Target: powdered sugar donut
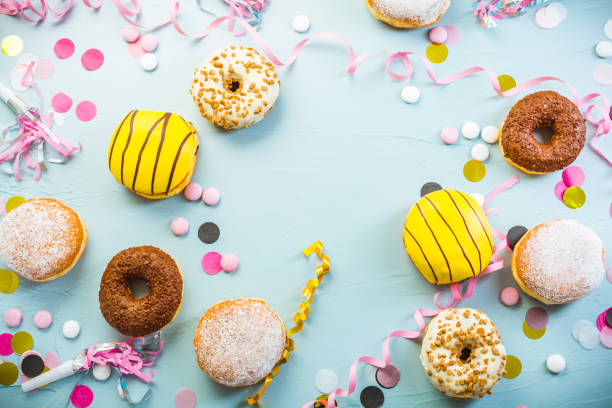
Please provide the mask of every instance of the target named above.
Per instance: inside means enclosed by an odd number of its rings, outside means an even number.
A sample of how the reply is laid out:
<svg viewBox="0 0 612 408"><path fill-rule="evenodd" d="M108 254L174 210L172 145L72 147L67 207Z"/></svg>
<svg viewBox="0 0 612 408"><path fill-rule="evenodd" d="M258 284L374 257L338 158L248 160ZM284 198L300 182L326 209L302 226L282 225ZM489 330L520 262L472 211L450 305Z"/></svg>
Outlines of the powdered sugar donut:
<svg viewBox="0 0 612 408"><path fill-rule="evenodd" d="M605 252L602 241L595 232L575 220L565 219L558 219L541 224L529 230L521 239L514 248L511 267L516 282L527 294L547 304L560 304L572 302L584 297L597 288L604 278L605 270Z"/></svg>
<svg viewBox="0 0 612 408"><path fill-rule="evenodd" d="M280 83L273 64L255 50L241 46L230 46L213 53L195 70L193 82L190 91L194 101L201 114L213 124L226 129L244 128L259 122L272 109L279 94Z"/></svg>
<svg viewBox="0 0 612 408"><path fill-rule="evenodd" d="M426 26L434 24L446 11L451 4L451 0L365 0L366 4L370 10L374 17L392 26L400 28L413 28Z"/></svg>
<svg viewBox="0 0 612 408"><path fill-rule="evenodd" d="M0 224L0 258L3 262L17 273L27 279L40 282L55 279L64 275L77 263L85 248L87 240L87 230L82 220L76 212L57 200L48 198L32 199L9 212Z"/></svg>
<svg viewBox="0 0 612 408"><path fill-rule="evenodd" d="M248 386L261 380L269 373L280 358L284 348L286 339L284 326L280 318L268 304L262 300L249 298L223 301L214 305L204 313L196 329L193 342L197 361L201 369L212 379L221 384L232 387Z"/></svg>

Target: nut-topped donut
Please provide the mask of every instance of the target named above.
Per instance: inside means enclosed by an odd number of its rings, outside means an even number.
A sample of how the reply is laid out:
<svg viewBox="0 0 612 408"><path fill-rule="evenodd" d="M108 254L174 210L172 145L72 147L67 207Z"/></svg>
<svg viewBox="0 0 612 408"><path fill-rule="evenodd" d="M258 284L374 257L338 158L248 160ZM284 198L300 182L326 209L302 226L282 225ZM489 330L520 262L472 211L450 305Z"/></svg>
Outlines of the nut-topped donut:
<svg viewBox="0 0 612 408"><path fill-rule="evenodd" d="M586 127L584 118L575 104L568 99L553 91L541 91L526 96L520 100L512 107L502 125L500 132L499 146L502 153L508 162L527 173L536 174L544 174L559 170L571 164L581 152L585 143ZM549 142L545 144L540 143L534 136L534 130L543 127L552 128L553 133Z"/></svg>
<svg viewBox="0 0 612 408"><path fill-rule="evenodd" d="M244 128L259 122L272 109L279 94L280 84L274 65L254 49L241 46L230 46L213 53L195 70L190 93L201 114L213 124L226 129Z"/></svg>
<svg viewBox="0 0 612 408"><path fill-rule="evenodd" d="M506 349L501 343L501 338L494 324L487 315L478 310L467 308L445 309L431 320L426 330L421 346L420 359L430 382L444 394L451 397L465 398L483 397L486 393L490 394L504 372L506 361Z"/></svg>

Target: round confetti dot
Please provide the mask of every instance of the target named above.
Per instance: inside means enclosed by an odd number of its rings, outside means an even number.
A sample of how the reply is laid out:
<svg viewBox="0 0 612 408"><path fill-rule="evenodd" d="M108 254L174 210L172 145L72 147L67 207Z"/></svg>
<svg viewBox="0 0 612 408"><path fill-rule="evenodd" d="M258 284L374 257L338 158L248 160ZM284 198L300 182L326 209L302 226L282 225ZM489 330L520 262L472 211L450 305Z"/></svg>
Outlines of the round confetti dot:
<svg viewBox="0 0 612 408"><path fill-rule="evenodd" d="M607 279L610 284L612 284L612 267L610 267L607 272L606 275Z"/></svg>
<svg viewBox="0 0 612 408"><path fill-rule="evenodd" d="M578 166L570 166L565 168L562 174L562 178L564 183L567 187L580 186L584 183L585 179L585 175L582 169Z"/></svg>
<svg viewBox="0 0 612 408"><path fill-rule="evenodd" d="M220 234L220 230L216 224L212 222L206 222L201 225L198 230L198 236L201 241L207 244L211 244L215 242L219 239Z"/></svg>
<svg viewBox="0 0 612 408"><path fill-rule="evenodd" d="M104 381L108 379L110 377L111 373L111 368L109 365L105 365L95 364L92 371L93 371L93 375L96 380L100 381Z"/></svg>
<svg viewBox="0 0 612 408"><path fill-rule="evenodd" d="M72 56L75 50L75 45L72 40L66 38L62 38L56 42L53 49L56 56L60 59L66 59Z"/></svg>
<svg viewBox="0 0 612 408"><path fill-rule="evenodd" d="M584 320L579 320L573 325L572 330L572 335L576 341L578 341L580 333L584 330L589 329L592 327L594 328L593 324L590 321L582 319Z"/></svg>
<svg viewBox="0 0 612 408"><path fill-rule="evenodd" d="M559 181L555 186L554 191L555 196L561 201L563 202L563 195L564 193L567 189L568 188L563 181Z"/></svg>
<svg viewBox="0 0 612 408"><path fill-rule="evenodd" d="M608 348L612 348L612 328L608 327L609 326L604 326L600 334L600 341L604 347Z"/></svg>
<svg viewBox="0 0 612 408"><path fill-rule="evenodd" d="M366 408L377 408L382 406L384 402L384 395L381 389L375 386L368 386L361 391L360 398L361 404Z"/></svg>
<svg viewBox="0 0 612 408"><path fill-rule="evenodd" d="M496 143L498 141L499 137L499 131L497 127L490 125L489 126L485 126L482 130L481 134L481 138L486 142L492 144Z"/></svg>
<svg viewBox="0 0 612 408"><path fill-rule="evenodd" d="M152 71L156 69L158 64L158 60L156 55L151 53L147 53L141 57L139 61L142 69L146 71Z"/></svg>
<svg viewBox="0 0 612 408"><path fill-rule="evenodd" d="M18 275L11 271L4 269L0 269L0 292L7 294L13 293L17 289L19 285L19 279Z"/></svg>
<svg viewBox="0 0 612 408"><path fill-rule="evenodd" d="M500 291L500 301L505 305L511 307L519 303L520 297L519 293L517 289L513 287L506 287Z"/></svg>
<svg viewBox="0 0 612 408"><path fill-rule="evenodd" d="M516 86L516 82L514 78L509 75L505 74L497 77L502 92L508 91Z"/></svg>
<svg viewBox="0 0 612 408"><path fill-rule="evenodd" d="M578 337L578 341L581 346L585 349L590 350L596 348L600 342L600 333L591 323L590 326L586 326L579 332Z"/></svg>
<svg viewBox="0 0 612 408"><path fill-rule="evenodd" d="M428 34L430 41L435 44L440 44L444 43L447 39L448 35L446 30L445 28L441 26L437 26L430 30Z"/></svg>
<svg viewBox="0 0 612 408"><path fill-rule="evenodd" d="M4 38L0 44L1 49L4 54L10 57L14 57L20 54L23 49L23 40L19 36L13 35L9 35Z"/></svg>
<svg viewBox="0 0 612 408"><path fill-rule="evenodd" d="M13 328L17 327L21 324L22 320L22 312L18 309L14 308L9 310L5 313L5 322L7 326Z"/></svg>
<svg viewBox="0 0 612 408"><path fill-rule="evenodd" d="M128 45L128 52L133 59L139 60L147 53L142 47L140 43L140 40L138 40Z"/></svg>
<svg viewBox="0 0 612 408"><path fill-rule="evenodd" d="M608 39L612 39L612 19L609 19L604 25L604 33Z"/></svg>
<svg viewBox="0 0 612 408"><path fill-rule="evenodd" d="M546 310L540 307L533 307L526 312L525 319L526 323L534 330L541 330L545 328L548 322L549 318L548 314Z"/></svg>
<svg viewBox="0 0 612 408"><path fill-rule="evenodd" d="M62 332L65 337L69 339L71 339L75 338L79 335L80 331L80 325L77 321L73 320L69 320L64 323L64 324L62 328Z"/></svg>
<svg viewBox="0 0 612 408"><path fill-rule="evenodd" d="M23 331L19 331L12 336L11 341L11 347L13 351L17 354L22 354L27 351L32 349L34 342L32 336L27 332Z"/></svg>
<svg viewBox="0 0 612 408"><path fill-rule="evenodd" d="M222 269L220 262L221 262L222 256L221 254L217 252L212 251L205 254L202 259L201 264L204 272L210 275L215 275L221 271Z"/></svg>
<svg viewBox="0 0 612 408"><path fill-rule="evenodd" d="M375 377L378 384L382 387L387 389L395 387L399 383L400 377L400 372L398 368L392 364L388 364L386 367L377 369Z"/></svg>
<svg viewBox="0 0 612 408"><path fill-rule="evenodd" d="M189 183L185 189L184 191L184 195L186 199L190 201L194 201L199 200L202 196L202 188L199 184L195 183Z"/></svg>
<svg viewBox="0 0 612 408"><path fill-rule="evenodd" d="M563 195L563 201L567 207L574 209L578 209L584 205L586 198L584 191L580 187L576 186L571 186L566 189Z"/></svg>
<svg viewBox="0 0 612 408"><path fill-rule="evenodd" d="M527 337L534 340L540 338L545 334L546 328L539 330L532 329L527 323L528 322L524 321L522 327L523 331L526 336Z"/></svg>
<svg viewBox="0 0 612 408"><path fill-rule="evenodd" d="M322 369L317 372L314 379L315 383L315 387L323 394L328 394L336 390L338 386L338 377L335 372L329 369Z"/></svg>
<svg viewBox="0 0 612 408"><path fill-rule="evenodd" d="M24 91L28 89L31 85L32 75L31 71L28 72L28 66L19 64L12 68L9 74L11 86L17 91Z"/></svg>
<svg viewBox="0 0 612 408"><path fill-rule="evenodd" d="M507 379L513 379L519 376L522 370L522 364L520 360L516 356L512 355L506 355L506 364L505 371L503 377Z"/></svg>
<svg viewBox="0 0 612 408"><path fill-rule="evenodd" d="M447 126L442 129L440 136L442 140L445 144L454 144L458 139L458 132L456 128L451 126Z"/></svg>
<svg viewBox="0 0 612 408"><path fill-rule="evenodd" d="M239 264L239 263L238 259L236 255L229 253L231 254L227 254L223 255L220 261L220 265L224 272L231 272L237 269Z"/></svg>
<svg viewBox="0 0 612 408"><path fill-rule="evenodd" d="M482 161L480 162L487 160L489 157L490 153L489 149L485 144L481 143L477 143L472 147L471 152L471 157L475 160Z"/></svg>
<svg viewBox="0 0 612 408"><path fill-rule="evenodd" d="M484 205L485 198L480 194L478 193L471 193L470 196L477 202L480 207L483 207Z"/></svg>
<svg viewBox="0 0 612 408"><path fill-rule="evenodd" d="M426 55L429 60L434 63L441 63L447 59L448 53L448 49L445 44L430 44L426 50Z"/></svg>
<svg viewBox="0 0 612 408"><path fill-rule="evenodd" d="M480 128L478 124L472 121L469 121L464 123L461 129L461 133L463 137L469 140L474 139L478 137L480 133Z"/></svg>
<svg viewBox="0 0 612 408"><path fill-rule="evenodd" d="M486 169L484 165L481 161L475 160L470 160L464 165L463 170L463 174L466 179L471 182L477 182L483 179L486 173Z"/></svg>
<svg viewBox="0 0 612 408"><path fill-rule="evenodd" d="M292 23L292 27L295 31L299 33L303 33L309 30L310 26L310 21L308 17L304 15L298 15L293 18Z"/></svg>
<svg viewBox="0 0 612 408"><path fill-rule="evenodd" d="M51 313L46 310L40 310L35 314L34 319L34 323L37 327L41 329L45 329L49 327L52 323L53 319Z"/></svg>
<svg viewBox="0 0 612 408"><path fill-rule="evenodd" d="M16 365L10 362L5 362L0 365L0 385L7 386L14 384L17 380L19 376L19 370Z"/></svg>
<svg viewBox="0 0 612 408"><path fill-rule="evenodd" d="M68 111L71 107L73 102L71 98L65 94L60 92L53 96L51 101L51 105L54 111L60 113L64 113Z"/></svg>
<svg viewBox="0 0 612 408"><path fill-rule="evenodd" d="M26 199L24 197L18 196L11 196L7 201L5 205L6 214L7 213L8 213L14 209L15 208L25 203L26 203Z"/></svg>
<svg viewBox="0 0 612 408"><path fill-rule="evenodd" d="M83 101L77 105L75 113L78 119L84 122L88 122L95 118L97 111L96 107L94 103L90 101Z"/></svg>
<svg viewBox="0 0 612 408"><path fill-rule="evenodd" d="M195 393L192 389L188 388L181 388L175 393L174 398L174 403L176 408L195 408L197 401L197 397Z"/></svg>
<svg viewBox="0 0 612 408"><path fill-rule="evenodd" d="M461 32L459 28L457 26L453 25L446 25L444 27L447 33L447 39L445 42L446 45L454 45L458 43L460 41L461 37Z"/></svg>
<svg viewBox="0 0 612 408"><path fill-rule="evenodd" d="M75 387L70 395L70 400L73 405L77 408L86 408L92 404L94 397L92 390L88 386L84 385L77 385Z"/></svg>
<svg viewBox="0 0 612 408"><path fill-rule="evenodd" d="M546 362L546 366L549 371L554 374L557 374L562 372L566 367L566 362L563 356L562 356L558 354L552 354L547 358Z"/></svg>
<svg viewBox="0 0 612 408"><path fill-rule="evenodd" d="M442 189L441 185L435 182L426 182L421 188L420 192L420 196L423 197L428 194Z"/></svg>
<svg viewBox="0 0 612 408"><path fill-rule="evenodd" d="M48 59L43 58L38 60L36 66L34 73L34 75L40 78L49 78L54 72L54 66L52 61Z"/></svg>
<svg viewBox="0 0 612 408"><path fill-rule="evenodd" d="M608 326L612 328L612 308L610 308L606 310L605 315L605 321Z"/></svg>
<svg viewBox="0 0 612 408"><path fill-rule="evenodd" d="M158 45L158 40L156 36L152 34L147 34L142 37L142 38L140 43L143 49L148 52L151 52L157 49Z"/></svg>
<svg viewBox="0 0 612 408"><path fill-rule="evenodd" d="M185 218L181 217L176 217L171 223L171 231L174 235L178 236L182 236L186 234L188 232L189 228L189 224L187 220Z"/></svg>
<svg viewBox="0 0 612 408"><path fill-rule="evenodd" d="M598 65L595 69L593 73L593 77L596 82L602 85L607 86L612 85L612 65L604 63Z"/></svg>
<svg viewBox="0 0 612 408"><path fill-rule="evenodd" d="M104 61L104 55L99 49L91 48L84 52L81 58L81 62L84 68L88 70L92 71L96 70L102 66Z"/></svg>
<svg viewBox="0 0 612 408"><path fill-rule="evenodd" d="M205 189L204 190L202 194L202 199L205 204L209 206L213 206L218 204L220 200L220 194L218 190L213 187L209 187Z"/></svg>
<svg viewBox="0 0 612 408"><path fill-rule="evenodd" d="M5 356L7 356L13 354L13 350L11 346L11 340L13 336L11 333L2 333L4 334L0 334L0 355Z"/></svg>
<svg viewBox="0 0 612 408"><path fill-rule="evenodd" d="M30 354L23 358L21 362L21 371L26 377L31 378L35 377L39 375L43 372L44 367L45 367L43 359L38 355L34 354Z"/></svg>
<svg viewBox="0 0 612 408"><path fill-rule="evenodd" d="M418 88L414 86L404 86L406 87L402 88L401 95L402 100L407 103L417 103L420 98L420 92Z"/></svg>
<svg viewBox="0 0 612 408"><path fill-rule="evenodd" d="M595 53L601 58L607 58L611 56L612 56L612 44L608 41L599 41L596 45L595 49Z"/></svg>
<svg viewBox="0 0 612 408"><path fill-rule="evenodd" d="M138 31L134 26L128 25L122 31L122 38L128 43L132 43L139 39L140 35Z"/></svg>
<svg viewBox="0 0 612 408"><path fill-rule="evenodd" d="M60 364L60 359L56 352L50 351L49 351L45 357L44 360L44 365L50 369L52 369L56 367Z"/></svg>

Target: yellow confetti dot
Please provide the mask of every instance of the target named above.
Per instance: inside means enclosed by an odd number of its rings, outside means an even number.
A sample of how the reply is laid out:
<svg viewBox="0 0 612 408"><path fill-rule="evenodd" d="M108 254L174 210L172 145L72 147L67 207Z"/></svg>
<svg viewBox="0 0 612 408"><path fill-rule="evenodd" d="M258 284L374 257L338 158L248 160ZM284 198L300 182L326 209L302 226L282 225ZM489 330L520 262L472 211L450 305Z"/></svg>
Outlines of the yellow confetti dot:
<svg viewBox="0 0 612 408"><path fill-rule="evenodd" d="M432 44L427 47L426 51L426 55L429 60L434 63L441 63L447 59L448 53L448 48L443 44Z"/></svg>
<svg viewBox="0 0 612 408"><path fill-rule="evenodd" d="M474 160L470 160L464 165L463 169L463 173L465 177L468 181L474 182L478 182L484 178L486 173L486 169L484 165L481 161Z"/></svg>
<svg viewBox="0 0 612 408"><path fill-rule="evenodd" d="M525 320L522 327L524 333L528 338L533 339L538 339L542 337L545 333L546 332L546 328L539 330L532 329L527 323Z"/></svg>
<svg viewBox="0 0 612 408"><path fill-rule="evenodd" d="M10 212L10 211L26 202L26 198L19 196L14 196L10 198L6 201L5 207L6 213Z"/></svg>
<svg viewBox="0 0 612 408"><path fill-rule="evenodd" d="M586 198L584 191L580 187L576 186L572 186L567 188L563 194L563 201L567 207L574 209L580 208L584 205Z"/></svg>
<svg viewBox="0 0 612 408"><path fill-rule="evenodd" d="M16 354L22 354L27 351L32 349L34 342L32 337L29 333L24 331L21 331L14 334L11 340L11 347Z"/></svg>
<svg viewBox="0 0 612 408"><path fill-rule="evenodd" d="M513 379L517 377L521 373L522 369L522 363L518 358L513 355L506 355L506 362L505 371L503 377L507 379Z"/></svg>
<svg viewBox="0 0 612 408"><path fill-rule="evenodd" d="M19 375L19 371L16 365L10 362L5 362L0 365L0 385L7 386L14 384L17 379Z"/></svg>
<svg viewBox="0 0 612 408"><path fill-rule="evenodd" d="M18 288L19 284L19 277L14 272L4 269L0 269L0 292L7 294L14 292Z"/></svg>
<svg viewBox="0 0 612 408"><path fill-rule="evenodd" d="M505 74L498 76L497 80L498 79L500 87L502 92L504 92L513 88L516 86L516 82L514 78L512 76Z"/></svg>
<svg viewBox="0 0 612 408"><path fill-rule="evenodd" d="M19 55L23 49L23 40L19 37L15 35L9 35L4 38L0 44L0 47L5 55L12 57Z"/></svg>

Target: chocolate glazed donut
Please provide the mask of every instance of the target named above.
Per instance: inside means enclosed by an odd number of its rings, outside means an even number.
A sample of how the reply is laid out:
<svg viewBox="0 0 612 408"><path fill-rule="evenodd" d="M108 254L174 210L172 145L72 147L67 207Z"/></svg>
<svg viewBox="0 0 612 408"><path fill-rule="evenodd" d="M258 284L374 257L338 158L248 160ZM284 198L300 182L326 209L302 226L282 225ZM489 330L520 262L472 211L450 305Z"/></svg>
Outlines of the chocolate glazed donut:
<svg viewBox="0 0 612 408"><path fill-rule="evenodd" d="M576 105L568 99L553 91L541 91L526 96L520 100L512 107L505 120L500 131L500 148L505 158L514 166L528 173L537 174L544 174L563 169L575 160L584 146L586 130L585 120ZM534 130L540 127L550 127L554 132L548 144L541 144L533 135Z"/></svg>
<svg viewBox="0 0 612 408"><path fill-rule="evenodd" d="M110 325L123 335L137 337L145 336L157 332L172 322L179 310L182 302L183 290L183 281L182 274L173 258L158 248L151 246L143 246L130 248L122 251L112 258L102 277L99 294L100 309L104 317ZM129 282L133 279L143 279L149 288L149 294L141 299L134 297L129 288Z"/></svg>

